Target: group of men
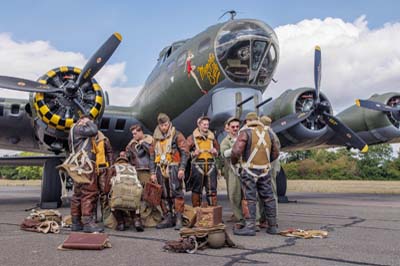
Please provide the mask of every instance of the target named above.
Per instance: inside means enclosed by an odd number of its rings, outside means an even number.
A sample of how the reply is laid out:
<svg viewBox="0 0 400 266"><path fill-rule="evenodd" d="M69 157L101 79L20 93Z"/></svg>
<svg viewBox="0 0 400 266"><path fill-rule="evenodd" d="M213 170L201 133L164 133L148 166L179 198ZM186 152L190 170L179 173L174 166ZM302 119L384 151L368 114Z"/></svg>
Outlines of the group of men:
<svg viewBox="0 0 400 266"><path fill-rule="evenodd" d="M267 117L259 117L253 112L246 116L245 124L240 130L240 120L233 117L226 122L227 135L220 146L214 134L209 128L210 119L204 115L197 119L197 127L187 139L175 128L166 114L160 113L157 118L157 126L152 137L144 133L142 128L138 123L131 127L133 139L119 155L115 162L124 161L135 167L139 180L143 185L149 182L160 184L162 191L160 206L163 214L163 220L156 226L158 229L174 227L178 230L182 227L182 217L184 210L184 198L183 185L185 180L186 191L190 190L193 208L201 206L203 198L203 188L205 188L206 201L209 206L217 206L217 158L220 153L224 160L224 175L227 181L228 196L233 210L233 217L239 221L234 228L234 234L251 236L256 234L256 217L261 224L268 224L267 233L275 234L277 225L276 216L277 212L276 187L273 182L274 170L270 162L279 161L279 141L269 126L271 120ZM110 178L115 172L111 171L114 159L110 142L97 128L96 124L87 116L82 116L71 130L69 139L71 152L84 151L94 165L92 173L86 174L89 183L74 183L74 191L71 202L72 231L97 232L104 230L95 223L93 215L98 197L100 197L102 210L107 207L108 195L111 189ZM139 210L130 212L136 231L143 231ZM124 230L124 220L121 213L114 209L113 213L118 223L117 230Z"/></svg>

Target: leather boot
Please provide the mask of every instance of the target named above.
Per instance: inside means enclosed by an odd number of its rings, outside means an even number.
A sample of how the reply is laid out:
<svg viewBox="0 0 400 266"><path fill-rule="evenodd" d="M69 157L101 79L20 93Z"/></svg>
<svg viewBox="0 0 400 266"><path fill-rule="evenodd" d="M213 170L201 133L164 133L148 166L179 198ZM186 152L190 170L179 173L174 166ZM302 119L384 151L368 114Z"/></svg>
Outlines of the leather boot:
<svg viewBox="0 0 400 266"><path fill-rule="evenodd" d="M166 216L165 216L163 221L159 223L156 227L157 229L161 229L173 227L175 226L175 222L172 215L172 212L168 212Z"/></svg>
<svg viewBox="0 0 400 266"><path fill-rule="evenodd" d="M135 228L137 232L143 232L144 230L144 229L143 225L141 221L140 214L135 214L134 218L133 219L133 223Z"/></svg>
<svg viewBox="0 0 400 266"><path fill-rule="evenodd" d="M243 201L246 203L248 210L248 214L250 217L245 219L245 223L244 227L239 229L235 229L234 232L235 235L248 236L255 236L256 234L256 222L255 224L256 216L256 202L252 201Z"/></svg>
<svg viewBox="0 0 400 266"><path fill-rule="evenodd" d="M79 216L72 216L71 218L72 220L71 231L82 231L83 229L83 227L81 221L81 217Z"/></svg>
<svg viewBox="0 0 400 266"><path fill-rule="evenodd" d="M115 218L117 222L117 225L116 230L119 231L125 231L125 224L123 214L124 213L120 210L115 210L111 212L113 213L113 215Z"/></svg>
<svg viewBox="0 0 400 266"><path fill-rule="evenodd" d="M217 195L216 194L212 194L211 197L211 206L217 206Z"/></svg>
<svg viewBox="0 0 400 266"><path fill-rule="evenodd" d="M241 228L234 228L233 233L235 234L233 235L246 236L254 236L256 235L256 231L255 220L246 220L245 226Z"/></svg>
<svg viewBox="0 0 400 266"><path fill-rule="evenodd" d="M268 227L266 231L269 235L270 234L274 235L278 233L277 228L277 223L276 218L268 218L267 217Z"/></svg>
<svg viewBox="0 0 400 266"><path fill-rule="evenodd" d="M201 203L201 201L200 194L192 192L192 206L195 207L200 207Z"/></svg>
<svg viewBox="0 0 400 266"><path fill-rule="evenodd" d="M125 231L125 226L123 222L122 223L118 223L116 229L118 231Z"/></svg>
<svg viewBox="0 0 400 266"><path fill-rule="evenodd" d="M86 233L103 232L104 230L104 228L97 226L94 220L93 216L83 216L82 219L84 225L83 227L83 231Z"/></svg>
<svg viewBox="0 0 400 266"><path fill-rule="evenodd" d="M183 227L182 222L182 213L178 212L176 214L176 221L175 230L179 230Z"/></svg>

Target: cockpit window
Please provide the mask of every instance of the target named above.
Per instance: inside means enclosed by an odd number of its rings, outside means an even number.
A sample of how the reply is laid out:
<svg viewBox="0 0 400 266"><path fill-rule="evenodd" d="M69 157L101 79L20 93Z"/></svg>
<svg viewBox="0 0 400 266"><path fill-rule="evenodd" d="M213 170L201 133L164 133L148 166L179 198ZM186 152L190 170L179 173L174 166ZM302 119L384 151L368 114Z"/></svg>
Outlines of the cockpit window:
<svg viewBox="0 0 400 266"><path fill-rule="evenodd" d="M272 75L277 63L276 53L275 46L272 45L268 51L262 64L260 69L255 83L260 86L265 85L269 82L269 77L272 77Z"/></svg>
<svg viewBox="0 0 400 266"><path fill-rule="evenodd" d="M233 81L241 83L247 83L249 76L250 52L250 41L246 40L244 41L236 42L226 46L217 48L217 54L221 64L224 66L224 69L227 74Z"/></svg>
<svg viewBox="0 0 400 266"><path fill-rule="evenodd" d="M264 25L256 23L252 21L237 21L227 24L219 31L216 41L216 54L219 62L223 70L226 74L228 78L237 83L263 86L268 84L271 79L277 63L276 37L273 30Z"/></svg>
<svg viewBox="0 0 400 266"><path fill-rule="evenodd" d="M267 44L267 42L265 41L261 41L255 40L254 42L253 40L252 51L252 70L257 70L262 60Z"/></svg>
<svg viewBox="0 0 400 266"><path fill-rule="evenodd" d="M200 42L198 49L199 53L201 53L205 51L209 48L210 48L211 44L211 38L207 37L209 38L207 38L204 40Z"/></svg>

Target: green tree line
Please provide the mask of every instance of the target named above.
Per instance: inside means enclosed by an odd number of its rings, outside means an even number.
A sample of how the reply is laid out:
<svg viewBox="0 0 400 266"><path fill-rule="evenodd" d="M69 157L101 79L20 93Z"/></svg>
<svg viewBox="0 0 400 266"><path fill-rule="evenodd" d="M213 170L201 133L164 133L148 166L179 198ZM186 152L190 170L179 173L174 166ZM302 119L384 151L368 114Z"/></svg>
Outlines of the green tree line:
<svg viewBox="0 0 400 266"><path fill-rule="evenodd" d="M394 157L392 147L388 144L370 146L368 153L362 153L351 151L343 148L332 150L327 150L323 149L291 152L286 153L281 157L282 161L282 165L289 179L327 179L346 180L350 179L365 180L400 180L400 156ZM41 179L43 167L35 166L20 166L16 167L0 166L0 178L15 179ZM27 156L38 155L33 153L23 152L18 156Z"/></svg>
<svg viewBox="0 0 400 266"><path fill-rule="evenodd" d="M11 179L15 180L32 179L41 179L42 175L43 167L39 166L16 166L18 167L12 166L0 166L0 178ZM19 156L30 156L39 155L35 153L23 152L19 154L17 155Z"/></svg>
<svg viewBox="0 0 400 266"><path fill-rule="evenodd" d="M317 150L289 152L282 156L282 165L289 179L330 179L343 180L347 179L366 180L400 180L400 156L394 157L392 147L388 144L369 146L369 151L366 153L362 153L350 151L344 148L331 150L321 149Z"/></svg>

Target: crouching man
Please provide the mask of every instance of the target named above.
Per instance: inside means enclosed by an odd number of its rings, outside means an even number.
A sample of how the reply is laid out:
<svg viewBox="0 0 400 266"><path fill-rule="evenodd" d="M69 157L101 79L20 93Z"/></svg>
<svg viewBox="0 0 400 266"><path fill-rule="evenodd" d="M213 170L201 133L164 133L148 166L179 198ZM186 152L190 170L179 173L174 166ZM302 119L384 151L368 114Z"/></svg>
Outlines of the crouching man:
<svg viewBox="0 0 400 266"><path fill-rule="evenodd" d="M125 231L125 219L128 213L132 219L136 231L140 232L144 231L140 216L140 205L143 188L139 180L135 169L129 162L127 158L123 157L118 157L111 169L111 174L112 178L111 181L110 204L112 212L117 221L117 231Z"/></svg>

